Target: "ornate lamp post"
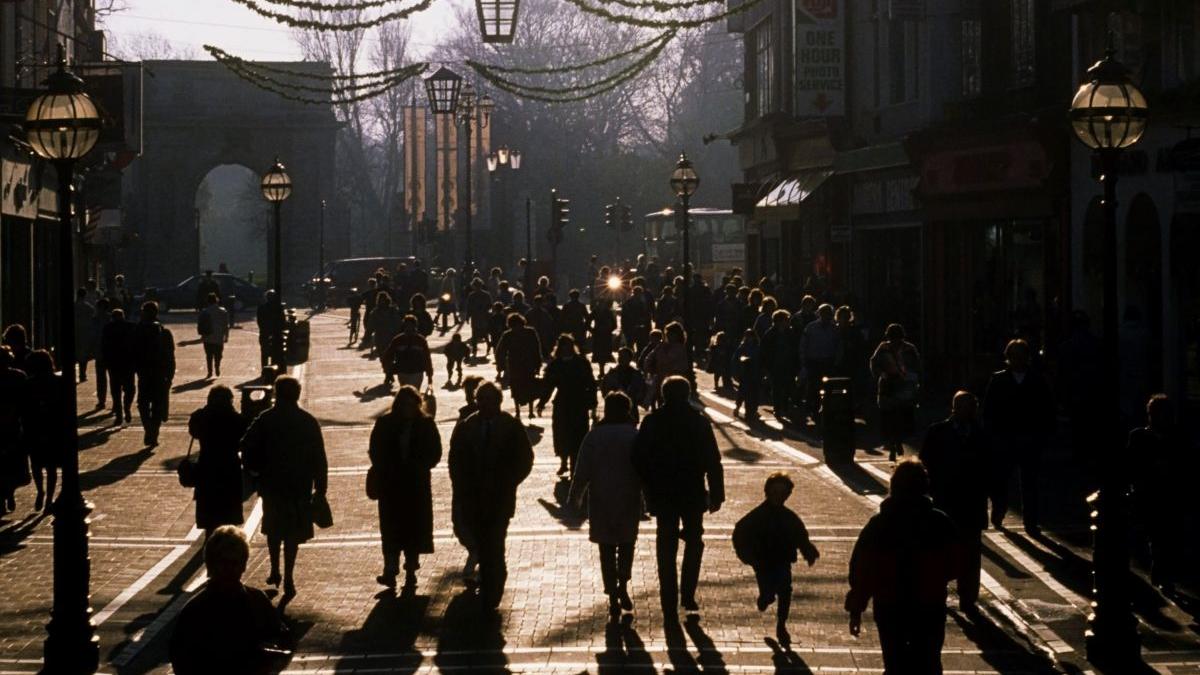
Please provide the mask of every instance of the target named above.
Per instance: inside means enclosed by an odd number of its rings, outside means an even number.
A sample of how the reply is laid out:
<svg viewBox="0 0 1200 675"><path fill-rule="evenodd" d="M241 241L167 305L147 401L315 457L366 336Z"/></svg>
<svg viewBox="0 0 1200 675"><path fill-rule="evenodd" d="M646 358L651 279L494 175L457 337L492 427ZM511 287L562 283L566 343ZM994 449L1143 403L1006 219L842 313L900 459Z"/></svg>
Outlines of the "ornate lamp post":
<svg viewBox="0 0 1200 675"><path fill-rule="evenodd" d="M1093 599L1086 639L1089 660L1131 663L1140 657L1136 622L1130 606L1129 564L1124 501L1128 485L1116 463L1121 451L1117 445L1122 437L1119 410L1120 385L1115 375L1120 369L1117 264L1117 204L1116 187L1121 152L1139 141L1147 126L1148 107L1145 97L1132 81L1126 68L1115 59L1113 50L1109 49L1104 57L1090 68L1071 104L1070 118L1076 136L1097 153L1104 195L1102 203L1104 216L1103 348L1104 362L1110 376L1106 380L1105 405L1109 426L1106 435L1112 444L1103 458L1101 489L1088 497L1094 518Z"/></svg>
<svg viewBox="0 0 1200 675"><path fill-rule="evenodd" d="M476 8L483 42L488 44L499 43L511 43L514 38L519 6L519 0L476 0Z"/></svg>
<svg viewBox="0 0 1200 675"><path fill-rule="evenodd" d="M689 373L691 370L692 359L691 318L689 311L689 300L691 283L690 258L690 243L689 236L690 226L689 211L690 199L698 187L700 180L685 152L681 151L679 159L672 173L670 180L671 189L680 200L682 221L682 268L684 279L684 295L682 303L685 333L687 333Z"/></svg>
<svg viewBox="0 0 1200 675"><path fill-rule="evenodd" d="M520 169L522 156L519 150L510 150L507 145L501 145L497 150L489 155L487 162L489 172L495 176L507 165L513 172ZM528 278L531 267L531 245L530 218L526 218L526 284L528 284ZM502 203L507 204L507 187L502 192L503 196ZM529 205L527 200L527 216L529 212ZM511 230L508 236L511 243Z"/></svg>
<svg viewBox="0 0 1200 675"><path fill-rule="evenodd" d="M94 631L89 603L90 565L88 546L89 515L93 508L84 498L79 484L75 337L72 197L74 164L91 150L97 142L102 121L96 106L83 90L83 81L67 69L64 48L58 45L58 70L46 80L47 92L34 100L27 112L24 125L27 141L37 155L55 165L58 179L60 331L57 354L63 382L63 419L66 425L63 447L54 449L61 453L62 488L53 508L53 606L44 647L45 672L94 673L99 666L99 642Z"/></svg>
<svg viewBox="0 0 1200 675"><path fill-rule="evenodd" d="M281 207L284 200L288 198L293 190L290 177L277 157L274 163L263 176L260 186L263 197L273 206L273 241L274 245L272 286L275 292L276 300L279 304L280 315L278 319L280 332L272 336L272 359L278 368L286 368L286 361L283 334L283 321L282 310L283 306L282 279Z"/></svg>

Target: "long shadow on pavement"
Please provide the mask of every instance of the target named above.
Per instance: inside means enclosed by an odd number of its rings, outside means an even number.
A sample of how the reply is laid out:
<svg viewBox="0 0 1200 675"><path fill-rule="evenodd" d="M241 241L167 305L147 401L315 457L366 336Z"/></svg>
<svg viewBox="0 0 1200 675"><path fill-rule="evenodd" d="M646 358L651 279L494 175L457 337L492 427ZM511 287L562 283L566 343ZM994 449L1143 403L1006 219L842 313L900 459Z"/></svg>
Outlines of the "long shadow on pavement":
<svg viewBox="0 0 1200 675"><path fill-rule="evenodd" d="M494 674L509 673L508 660L503 651L505 640L501 631L502 624L499 615L483 610L479 599L472 590L466 590L453 597L442 618L434 663L442 671L467 669L478 670L482 669Z"/></svg>
<svg viewBox="0 0 1200 675"><path fill-rule="evenodd" d="M804 660L788 646L784 646L774 639L766 637L765 642L772 651L772 660L776 673L796 673L802 675L810 674L813 672Z"/></svg>
<svg viewBox="0 0 1200 675"><path fill-rule="evenodd" d="M0 557L7 555L25 548L22 542L36 530L37 526L47 515L42 512L35 512L27 515L19 521L0 531Z"/></svg>
<svg viewBox="0 0 1200 675"><path fill-rule="evenodd" d="M137 472L144 462L154 455L154 448L145 448L136 452L114 458L98 468L83 472L79 476L80 485L83 490L90 490L100 487L114 484Z"/></svg>
<svg viewBox="0 0 1200 675"><path fill-rule="evenodd" d="M339 653L359 656L386 645L387 657L373 660L373 665L379 665L401 672L410 672L417 669L422 664L422 655L415 645L425 619L430 602L429 596L404 593L399 596L389 590L376 595L377 601L359 629L348 631L342 637ZM334 667L335 671L347 672L367 666L360 657L351 657L339 661Z"/></svg>
<svg viewBox="0 0 1200 675"><path fill-rule="evenodd" d="M605 628L605 650L596 655L599 675L618 673L632 670L654 670L654 661L646 651L644 642L633 626L634 615L626 614L618 621L609 621Z"/></svg>
<svg viewBox="0 0 1200 675"><path fill-rule="evenodd" d="M691 613L685 618L684 629L699 653L698 664L702 672L727 672L726 663L721 652L717 648L715 643L707 633L702 629L700 616Z"/></svg>
<svg viewBox="0 0 1200 675"><path fill-rule="evenodd" d="M1041 656L1035 656L1029 645L1018 642L1004 630L982 615L973 620L966 619L960 612L950 610L949 615L962 631L963 635L980 649L983 660L994 667L996 672L1029 672L1032 667L1034 672L1045 673L1058 673L1063 671Z"/></svg>

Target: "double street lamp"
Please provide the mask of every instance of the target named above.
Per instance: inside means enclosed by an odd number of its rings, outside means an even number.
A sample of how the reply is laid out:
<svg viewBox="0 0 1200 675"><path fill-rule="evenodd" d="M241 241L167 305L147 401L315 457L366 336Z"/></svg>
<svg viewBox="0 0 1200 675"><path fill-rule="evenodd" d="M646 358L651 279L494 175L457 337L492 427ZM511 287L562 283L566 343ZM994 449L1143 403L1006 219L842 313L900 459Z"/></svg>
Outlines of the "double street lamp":
<svg viewBox="0 0 1200 675"><path fill-rule="evenodd" d="M1140 656L1136 620L1131 610L1129 558L1124 500L1128 486L1118 465L1122 433L1119 410L1120 384L1115 374L1120 371L1118 298L1117 211L1116 189L1121 151L1139 142L1147 127L1148 107L1145 97L1132 81L1126 68L1114 58L1114 51L1109 48L1104 58L1092 66L1071 103L1070 118L1075 135L1098 155L1103 193L1104 236L1103 273L1103 349L1104 369L1111 375L1106 380L1105 407L1110 425L1105 435L1110 446L1103 457L1101 489L1088 498L1095 519L1093 565L1094 600L1086 638L1089 660L1134 663Z"/></svg>
<svg viewBox="0 0 1200 675"><path fill-rule="evenodd" d="M487 166L490 173L495 175L506 166L515 171L520 169L522 158L520 150L514 149L510 150L507 145L501 145L496 151L490 154L487 159ZM526 245L525 288L530 288L529 283L532 270L531 203L530 198L526 197ZM507 189L504 193L505 197L502 201L507 212ZM511 230L509 239L511 243Z"/></svg>
<svg viewBox="0 0 1200 675"><path fill-rule="evenodd" d="M474 160L473 133L476 123L483 129L488 126L495 103L487 93L477 97L474 87L469 83L464 83L461 77L443 66L424 82L431 110L435 114L451 114L464 130L467 149L467 160L465 165L466 203L464 210L465 262L461 278L469 282L474 272L472 241L472 222L473 192L472 171Z"/></svg>
<svg viewBox="0 0 1200 675"><path fill-rule="evenodd" d="M689 308L689 300L692 277L690 266L690 243L689 234L690 230L689 213L690 199L698 187L700 180L691 162L687 157L682 151L670 179L670 186L680 203L680 219L682 234L682 269L684 280L684 287L682 305L687 346L689 374L691 372L693 340L690 331L692 324Z"/></svg>
<svg viewBox="0 0 1200 675"><path fill-rule="evenodd" d="M98 139L102 121L97 107L83 89L83 81L67 69L64 48L58 45L58 69L46 80L47 92L34 100L27 112L24 125L28 144L39 157L54 164L58 176L60 332L57 353L62 375L63 435L62 448L55 448L62 471L62 488L53 508L53 606L44 647L45 672L66 673L91 673L97 671L99 660L99 642L92 623L89 602L90 566L88 543L89 515L93 507L84 499L79 482L75 336L73 235L72 202L74 164L94 147Z"/></svg>

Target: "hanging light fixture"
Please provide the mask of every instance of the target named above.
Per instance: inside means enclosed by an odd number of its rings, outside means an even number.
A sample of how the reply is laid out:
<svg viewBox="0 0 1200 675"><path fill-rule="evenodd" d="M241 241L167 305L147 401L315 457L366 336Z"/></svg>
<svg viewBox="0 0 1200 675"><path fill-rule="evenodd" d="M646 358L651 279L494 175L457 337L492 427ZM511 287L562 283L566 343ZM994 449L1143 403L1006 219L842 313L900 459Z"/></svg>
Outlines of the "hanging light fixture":
<svg viewBox="0 0 1200 675"><path fill-rule="evenodd" d="M1073 129L1080 140L1093 149L1104 150L1122 149L1133 145L1142 137L1147 125L1148 105L1144 95L1131 79L1128 71L1116 58L1112 49L1088 70L1086 80L1079 88L1071 104L1070 113Z"/></svg>
<svg viewBox="0 0 1200 675"><path fill-rule="evenodd" d="M510 154L509 148L505 145L501 145L497 150L496 154L499 164L505 165L509 164Z"/></svg>
<svg viewBox="0 0 1200 675"><path fill-rule="evenodd" d="M680 157L670 179L670 185L675 194L680 197L690 197L695 193L700 181L691 161L687 158L686 154L681 152Z"/></svg>
<svg viewBox="0 0 1200 675"><path fill-rule="evenodd" d="M281 162L276 158L275 162L263 176L261 182L261 191L264 197L268 202L277 203L286 200L292 192L292 185L291 180Z"/></svg>
<svg viewBox="0 0 1200 675"><path fill-rule="evenodd" d="M71 161L80 159L94 147L99 137L102 121L95 103L83 90L83 80L66 69L65 51L59 46L58 70L47 78L46 83L48 91L36 98L27 110L24 126L27 141L37 155L50 161Z"/></svg>
<svg viewBox="0 0 1200 675"><path fill-rule="evenodd" d="M488 154L486 161L487 161L487 168L489 172L494 172L498 169L499 165L499 160L496 151Z"/></svg>
<svg viewBox="0 0 1200 675"><path fill-rule="evenodd" d="M520 168L522 154L518 149L514 149L510 151L510 164L512 169L517 170Z"/></svg>
<svg viewBox="0 0 1200 675"><path fill-rule="evenodd" d="M483 43L511 43L514 38L519 6L519 0L476 0L476 6L482 39Z"/></svg>
<svg viewBox="0 0 1200 675"><path fill-rule="evenodd" d="M454 114L460 102L460 93L463 88L462 77L445 67L442 67L430 77L425 80L425 85L431 111L435 114Z"/></svg>

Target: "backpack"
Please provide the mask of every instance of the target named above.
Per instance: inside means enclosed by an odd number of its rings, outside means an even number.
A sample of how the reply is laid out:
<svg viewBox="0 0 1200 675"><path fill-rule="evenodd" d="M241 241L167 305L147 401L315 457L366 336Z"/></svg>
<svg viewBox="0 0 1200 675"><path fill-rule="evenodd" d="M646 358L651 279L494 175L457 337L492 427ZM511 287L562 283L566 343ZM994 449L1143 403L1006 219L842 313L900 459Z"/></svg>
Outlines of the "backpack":
<svg viewBox="0 0 1200 675"><path fill-rule="evenodd" d="M198 314L197 325L197 330L199 335L206 336L212 331L212 316L206 311L202 311Z"/></svg>

